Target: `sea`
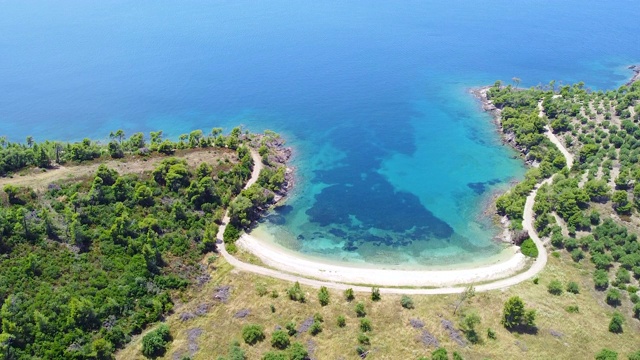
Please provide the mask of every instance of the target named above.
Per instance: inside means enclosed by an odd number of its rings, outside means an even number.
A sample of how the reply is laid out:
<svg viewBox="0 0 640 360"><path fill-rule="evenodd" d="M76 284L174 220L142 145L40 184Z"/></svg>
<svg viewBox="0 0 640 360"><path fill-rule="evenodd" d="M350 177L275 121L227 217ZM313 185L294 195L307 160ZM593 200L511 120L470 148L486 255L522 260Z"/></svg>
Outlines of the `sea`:
<svg viewBox="0 0 640 360"><path fill-rule="evenodd" d="M591 0L391 1L282 0L260 1L165 1L161 0L111 1L76 0L60 1L0 0L0 135L19 142L28 137L74 141L87 137L106 141L109 132L122 128L127 134L160 130L171 139L195 129L224 128L226 132L239 125L255 133L269 129L281 134L294 151L295 186L286 200L268 213L251 234L260 239L310 257L348 264L381 265L388 267L434 267L486 261L503 253L506 246L496 239L501 230L488 210L492 198L522 178L526 170L518 154L502 142L495 125L468 90L499 81L521 87L544 86L555 79L557 86L582 81L592 90L620 87L631 75L628 65L640 63L640 2L629 0L609 2Z"/></svg>

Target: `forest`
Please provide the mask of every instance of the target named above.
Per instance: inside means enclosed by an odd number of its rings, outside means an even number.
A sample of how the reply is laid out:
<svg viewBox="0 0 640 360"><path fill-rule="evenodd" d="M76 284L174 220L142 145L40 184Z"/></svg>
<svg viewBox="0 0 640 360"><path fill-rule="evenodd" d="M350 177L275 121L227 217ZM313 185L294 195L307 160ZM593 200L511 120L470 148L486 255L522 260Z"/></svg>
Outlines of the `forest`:
<svg viewBox="0 0 640 360"><path fill-rule="evenodd" d="M110 140L106 145L87 139L74 143L47 141L38 144L29 138L25 144L11 143L3 139L0 149L0 173L18 178L21 171L55 171L61 165L77 168L99 163L92 176L58 179L40 190L9 183L4 184L0 197L0 356L4 359L34 358L53 359L111 359L114 351L130 341L131 337L172 312L174 301L187 288L200 286L210 280L206 268L206 254L216 250L216 233L226 210L231 206L233 223L238 230L247 226L283 186L285 164L269 159L280 136L268 130L264 135L251 134L235 127L226 137L218 127L205 137L200 129L181 136L176 142L162 138L162 132L152 132L148 142L141 132L128 137L120 130L110 134ZM254 167L250 147L258 148L265 166L259 182L240 194ZM154 166L146 171L121 173L103 164L108 158L128 165L153 162ZM185 157L202 151L205 159L198 164L190 164Z"/></svg>

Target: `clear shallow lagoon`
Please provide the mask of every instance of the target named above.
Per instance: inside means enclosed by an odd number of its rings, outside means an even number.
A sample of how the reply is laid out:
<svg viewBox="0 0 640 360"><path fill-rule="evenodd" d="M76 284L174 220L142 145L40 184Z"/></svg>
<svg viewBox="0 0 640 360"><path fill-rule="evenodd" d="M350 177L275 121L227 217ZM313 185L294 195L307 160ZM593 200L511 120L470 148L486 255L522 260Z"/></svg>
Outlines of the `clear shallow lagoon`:
<svg viewBox="0 0 640 360"><path fill-rule="evenodd" d="M489 117L481 112L467 88L519 77L525 87L556 80L568 82L585 81L592 89L620 86L630 74L625 66L640 62L639 25L634 15L640 13L640 2L627 0L610 3L594 1L496 1L471 4L466 1L429 2L333 1L275 1L260 3L254 1L180 2L146 1L124 2L73 1L63 2L0 1L0 134L15 140L28 136L74 140L86 136L104 139L109 132L122 127L126 132L162 130L172 138L196 128L231 127L241 123L254 132L270 129L283 133L295 148L298 185L286 206L271 214L258 230L259 234L275 235L275 241L308 254L346 261L408 265L438 265L477 261L498 253L502 248L492 240L497 230L482 212L486 198L524 174L524 167L511 150L501 144Z"/></svg>

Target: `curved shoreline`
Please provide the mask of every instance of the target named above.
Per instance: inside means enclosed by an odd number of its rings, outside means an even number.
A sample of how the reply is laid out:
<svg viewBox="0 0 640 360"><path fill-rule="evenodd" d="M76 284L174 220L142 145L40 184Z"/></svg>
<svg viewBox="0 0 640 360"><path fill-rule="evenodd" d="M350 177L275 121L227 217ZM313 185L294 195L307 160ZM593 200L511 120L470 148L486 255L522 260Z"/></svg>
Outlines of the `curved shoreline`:
<svg viewBox="0 0 640 360"><path fill-rule="evenodd" d="M246 247L268 264L275 264L277 270L243 262L228 253L221 238L229 219L226 215L218 233L219 252L227 262L239 270L288 281L295 282L318 288L324 286L340 290L350 288L361 293L371 291L369 286L355 285L344 282L344 277L353 274L354 284L381 285L380 291L384 293L403 294L450 294L463 292L466 287L459 285L486 281L490 282L475 286L476 291L486 291L506 288L532 278L543 269L547 261L546 250L534 230L532 216L524 216L523 227L531 230L531 236L539 250L539 256L526 271L517 273L525 262L524 255L517 253L505 263L470 269L422 271L412 271L375 269L365 269L358 271L348 267L332 266L307 260L299 256L285 256L283 251L274 251L263 246L259 248L250 248L260 243L256 240L250 243L250 235L244 235L238 244ZM537 185L525 201L525 214L533 214L533 205L538 188L543 184L552 181L548 178ZM260 166L255 166L250 179L246 187L255 182L259 176ZM319 280L286 272L290 270L295 273L301 268L305 272L311 272L312 276L323 279ZM257 164L261 162L260 158L256 151L251 148L251 154ZM385 286L424 286L422 288L383 287ZM423 288L428 286L440 286L433 288Z"/></svg>

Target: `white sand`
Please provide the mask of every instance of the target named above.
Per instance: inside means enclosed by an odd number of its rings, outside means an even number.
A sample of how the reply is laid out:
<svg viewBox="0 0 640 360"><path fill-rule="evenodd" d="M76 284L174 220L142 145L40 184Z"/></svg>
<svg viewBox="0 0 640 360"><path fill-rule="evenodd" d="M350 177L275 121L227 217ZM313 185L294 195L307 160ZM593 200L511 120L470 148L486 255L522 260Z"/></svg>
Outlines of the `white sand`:
<svg viewBox="0 0 640 360"><path fill-rule="evenodd" d="M523 269L526 265L525 256L518 252L505 259L496 261L496 263L471 268L450 270L401 270L333 264L306 258L290 250L276 244L261 240L249 234L244 234L237 244L258 257L267 265L285 272L328 281L355 284L373 284L381 286L416 286L439 287L482 282L500 279L510 276Z"/></svg>

